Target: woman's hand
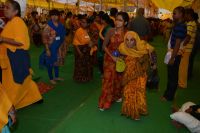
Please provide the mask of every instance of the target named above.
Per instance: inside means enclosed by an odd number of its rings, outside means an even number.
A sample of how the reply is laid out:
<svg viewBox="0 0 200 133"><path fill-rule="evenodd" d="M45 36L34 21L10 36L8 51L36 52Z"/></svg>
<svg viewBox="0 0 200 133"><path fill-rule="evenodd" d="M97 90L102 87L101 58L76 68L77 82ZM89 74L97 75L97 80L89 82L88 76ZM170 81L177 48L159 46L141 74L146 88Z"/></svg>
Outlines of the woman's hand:
<svg viewBox="0 0 200 133"><path fill-rule="evenodd" d="M49 58L51 55L51 54L50 50L46 50L46 54Z"/></svg>
<svg viewBox="0 0 200 133"><path fill-rule="evenodd" d="M82 58L84 56L82 52L79 53L80 58Z"/></svg>
<svg viewBox="0 0 200 133"><path fill-rule="evenodd" d="M112 56L111 57L114 62L118 62L116 61L120 58Z"/></svg>
<svg viewBox="0 0 200 133"><path fill-rule="evenodd" d="M168 63L168 65L173 65L175 60L174 58L171 58Z"/></svg>
<svg viewBox="0 0 200 133"><path fill-rule="evenodd" d="M155 70L157 69L157 65L155 63L153 66L152 64L152 69Z"/></svg>
<svg viewBox="0 0 200 133"><path fill-rule="evenodd" d="M89 46L91 49L94 45L92 41L91 42L90 40Z"/></svg>

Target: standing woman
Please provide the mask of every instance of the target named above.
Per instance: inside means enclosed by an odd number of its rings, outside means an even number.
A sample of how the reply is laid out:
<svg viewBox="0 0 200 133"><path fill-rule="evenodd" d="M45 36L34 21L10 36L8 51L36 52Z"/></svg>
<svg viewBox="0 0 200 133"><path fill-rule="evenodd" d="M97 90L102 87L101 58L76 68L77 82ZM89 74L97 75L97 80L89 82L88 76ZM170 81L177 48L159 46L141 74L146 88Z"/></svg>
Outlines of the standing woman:
<svg viewBox="0 0 200 133"><path fill-rule="evenodd" d="M39 16L37 11L33 11L31 14L33 21L33 22L30 27L31 32L31 36L34 44L37 46L41 46L42 42L41 35L41 28L39 24Z"/></svg>
<svg viewBox="0 0 200 133"><path fill-rule="evenodd" d="M100 73L103 75L103 70L104 54L103 47L103 43L105 39L105 37L107 33L112 27L111 24L112 26L112 21L109 16L109 15L105 13L104 15L103 13L101 20L102 18L102 25L103 25L99 33L98 44L98 53L97 51L98 64Z"/></svg>
<svg viewBox="0 0 200 133"><path fill-rule="evenodd" d="M89 35L88 34L88 25L86 17L82 16L81 15L80 22L80 27L75 33L73 41L73 44L75 48L75 62L74 73L74 77L73 77L75 81L80 82L87 82L91 80L92 78L92 72L93 72L92 68L90 52L91 48L91 40Z"/></svg>
<svg viewBox="0 0 200 133"><path fill-rule="evenodd" d="M122 75L121 73L117 73L115 69L116 65L117 58L112 55L112 53L118 49L119 45L123 42L125 33L126 33L126 28L128 24L129 20L129 18L128 14L124 12L119 12L116 18L115 24L115 28L110 29L107 34L104 41L103 46L105 52L104 63L104 73L103 77L102 92L99 101L99 109L102 111L106 110L104 109L109 109L113 101L121 102L122 100L122 87L121 83Z"/></svg>
<svg viewBox="0 0 200 133"><path fill-rule="evenodd" d="M59 21L59 11L55 9L52 9L49 14L51 18L50 22L49 20L42 34L43 41L46 50L41 54L40 59L40 65L41 67L44 66L48 69L48 73L51 85L52 84L56 84L56 81L61 81L64 79L60 78L59 77L59 67L62 62L60 59L60 55L59 50L60 47L63 43L65 38L66 32L64 27ZM53 69L55 74L53 77ZM55 75L55 79L54 77Z"/></svg>
<svg viewBox="0 0 200 133"><path fill-rule="evenodd" d="M91 57L92 55L91 61L92 65L96 65L98 64L97 57L97 51L96 53L98 42L98 38L100 27L99 28L99 23L98 23L99 21L97 16L93 16L88 19L90 27L89 25L89 35L91 39L91 40L93 43L95 47L95 52L94 50L92 54Z"/></svg>
<svg viewBox="0 0 200 133"><path fill-rule="evenodd" d="M19 3L13 0L7 0L5 4L4 12L5 16L8 20L8 22L5 26L0 36L0 63L2 70L2 85L4 90L5 88L5 92L8 97L12 103L13 106L17 109L27 106L36 102L42 99L42 98L38 89L37 85L32 80L30 64L30 59L28 51L29 50L30 42L29 38L28 29L25 24L23 20L19 17L21 16L20 12L21 12Z"/></svg>

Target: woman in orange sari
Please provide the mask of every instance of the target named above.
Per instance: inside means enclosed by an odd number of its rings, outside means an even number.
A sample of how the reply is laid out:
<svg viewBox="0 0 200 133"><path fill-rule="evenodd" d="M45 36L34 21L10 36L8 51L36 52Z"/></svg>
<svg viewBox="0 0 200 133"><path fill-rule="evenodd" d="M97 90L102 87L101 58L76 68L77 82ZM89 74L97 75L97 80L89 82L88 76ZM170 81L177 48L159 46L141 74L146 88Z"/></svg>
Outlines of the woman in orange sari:
<svg viewBox="0 0 200 133"><path fill-rule="evenodd" d="M119 45L123 42L125 33L126 33L126 28L128 24L129 18L128 14L124 12L119 12L116 18L115 24L115 28L110 29L107 34L104 41L103 46L105 52L104 61L104 72L102 86L102 90L101 95L99 99L99 109L102 111L106 110L104 109L109 109L113 101L121 102L122 94L122 86L120 80L121 82L122 77L122 73L118 73L115 71L116 61L117 60L116 57L115 57L111 54L118 49Z"/></svg>
<svg viewBox="0 0 200 133"><path fill-rule="evenodd" d="M119 50L121 54L125 56L126 69L124 73L122 81L124 88L123 95L122 114L135 120L139 120L140 119L140 115L147 115L147 111L146 94L146 88L147 76L146 72L149 65L149 54L153 52L154 48L148 44L144 41L141 41L137 33L130 31L131 32L127 32L124 38L124 43L123 43L119 46ZM155 65L154 68L156 68Z"/></svg>
<svg viewBox="0 0 200 133"><path fill-rule="evenodd" d="M32 73L33 73L30 66L30 59L28 51L30 46L30 41L28 32L28 28L26 26L24 22L20 17L20 7L19 3L13 0L7 0L5 4L4 14L9 21L8 22L5 26L0 36L0 66L2 69L2 86L7 96L10 100L13 106L17 109L24 107L39 101L42 100L41 94L40 93L36 84L32 79Z"/></svg>

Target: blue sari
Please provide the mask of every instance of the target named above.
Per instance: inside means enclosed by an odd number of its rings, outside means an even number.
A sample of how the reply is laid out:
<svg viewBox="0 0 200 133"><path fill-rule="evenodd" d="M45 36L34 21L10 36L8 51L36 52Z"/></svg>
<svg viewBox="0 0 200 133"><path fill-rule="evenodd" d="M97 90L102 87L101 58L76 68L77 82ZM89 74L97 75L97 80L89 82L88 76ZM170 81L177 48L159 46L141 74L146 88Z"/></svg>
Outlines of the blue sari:
<svg viewBox="0 0 200 133"><path fill-rule="evenodd" d="M55 65L58 60L58 54L60 46L63 44L66 34L66 31L64 26L60 23L59 22L58 26L55 26L52 21L49 21L48 24L52 29L56 31L56 38L53 42L49 47L50 53L51 51L51 55L49 58L46 54L46 50L45 52L44 50L40 56L40 62L39 60L40 67L44 67L55 66Z"/></svg>

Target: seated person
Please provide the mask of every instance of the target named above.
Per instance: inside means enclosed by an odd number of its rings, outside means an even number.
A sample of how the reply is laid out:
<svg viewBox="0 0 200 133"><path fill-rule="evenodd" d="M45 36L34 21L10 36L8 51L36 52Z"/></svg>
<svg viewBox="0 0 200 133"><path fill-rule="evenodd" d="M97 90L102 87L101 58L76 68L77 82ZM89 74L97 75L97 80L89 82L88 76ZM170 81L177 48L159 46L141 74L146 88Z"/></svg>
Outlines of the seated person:
<svg viewBox="0 0 200 133"><path fill-rule="evenodd" d="M183 104L181 108L175 111L178 111L170 115L171 119L173 119L173 123L174 123L176 127L182 127L182 125L186 126L191 132L199 133L200 131L200 104L198 104L198 105L191 102L186 102L188 103Z"/></svg>

